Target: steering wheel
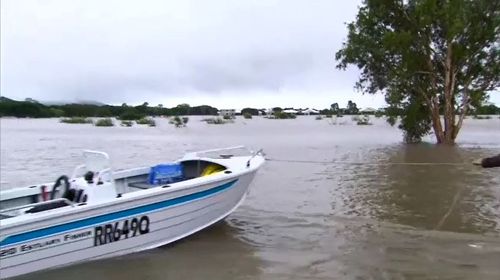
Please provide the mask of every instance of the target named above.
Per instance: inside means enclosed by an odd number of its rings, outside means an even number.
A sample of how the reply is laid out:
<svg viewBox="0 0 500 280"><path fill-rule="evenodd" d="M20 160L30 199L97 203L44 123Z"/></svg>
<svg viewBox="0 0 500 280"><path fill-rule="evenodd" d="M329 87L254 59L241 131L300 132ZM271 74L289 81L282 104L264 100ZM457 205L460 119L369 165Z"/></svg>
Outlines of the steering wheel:
<svg viewBox="0 0 500 280"><path fill-rule="evenodd" d="M69 179L66 175L62 175L55 181L50 197L51 200L55 199L55 196L58 188L64 183L64 190L61 196L61 197L65 197L68 193L70 186Z"/></svg>

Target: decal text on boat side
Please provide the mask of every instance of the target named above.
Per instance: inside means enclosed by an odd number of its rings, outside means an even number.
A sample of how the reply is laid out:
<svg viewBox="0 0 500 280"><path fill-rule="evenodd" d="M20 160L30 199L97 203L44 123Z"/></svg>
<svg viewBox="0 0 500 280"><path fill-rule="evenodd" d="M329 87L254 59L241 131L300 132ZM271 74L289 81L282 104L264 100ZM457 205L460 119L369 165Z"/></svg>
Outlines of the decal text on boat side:
<svg viewBox="0 0 500 280"><path fill-rule="evenodd" d="M6 256L12 255L17 253L17 249L16 247L12 247L12 248L5 249L1 249L0 252L0 258Z"/></svg>
<svg viewBox="0 0 500 280"><path fill-rule="evenodd" d="M68 233L61 236L43 240L26 243L21 244L10 248L0 249L0 258L9 257L15 255L19 253L29 253L29 252L41 250L49 248L56 247L59 245L63 245L67 243L75 242L91 238L92 232L91 230L81 231L72 233Z"/></svg>

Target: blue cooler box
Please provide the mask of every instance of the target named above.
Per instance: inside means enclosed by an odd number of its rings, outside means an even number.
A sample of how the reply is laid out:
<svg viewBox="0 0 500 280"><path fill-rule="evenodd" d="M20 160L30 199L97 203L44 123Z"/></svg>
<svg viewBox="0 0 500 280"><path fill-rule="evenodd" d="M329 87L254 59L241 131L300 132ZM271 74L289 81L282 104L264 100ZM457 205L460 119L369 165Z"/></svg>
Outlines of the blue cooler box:
<svg viewBox="0 0 500 280"><path fill-rule="evenodd" d="M183 173L183 168L181 164L161 164L152 167L149 176L148 180L149 184L154 185L166 184L180 181L184 178Z"/></svg>

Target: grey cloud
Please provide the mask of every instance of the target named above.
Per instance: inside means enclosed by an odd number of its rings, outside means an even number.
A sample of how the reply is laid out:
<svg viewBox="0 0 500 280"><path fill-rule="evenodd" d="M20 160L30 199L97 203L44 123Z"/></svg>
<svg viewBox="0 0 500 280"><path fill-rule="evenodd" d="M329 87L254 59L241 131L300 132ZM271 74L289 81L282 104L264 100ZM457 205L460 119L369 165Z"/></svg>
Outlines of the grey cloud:
<svg viewBox="0 0 500 280"><path fill-rule="evenodd" d="M340 46L345 34L344 22L352 20L356 11L357 2L324 0L310 1L295 0L241 1L214 0L210 1L117 1L14 0L2 1L1 18L2 51L1 56L1 94L17 98L32 97L49 100L93 99L105 102L136 102L150 98L158 99L193 94L213 95L222 92L231 92L236 95L249 90L264 91L270 94L284 89L296 92L310 92L329 91L333 94L350 94L358 72L337 73L334 69L333 52Z"/></svg>
<svg viewBox="0 0 500 280"><path fill-rule="evenodd" d="M195 62L191 64L184 74L182 81L184 86L192 87L200 91L215 92L219 92L224 90L251 89L277 90L284 86L288 80L295 78L301 74L309 71L313 64L311 54L303 53L291 53L287 54L279 54L257 55L250 57L240 57L222 58L218 61L213 61Z"/></svg>

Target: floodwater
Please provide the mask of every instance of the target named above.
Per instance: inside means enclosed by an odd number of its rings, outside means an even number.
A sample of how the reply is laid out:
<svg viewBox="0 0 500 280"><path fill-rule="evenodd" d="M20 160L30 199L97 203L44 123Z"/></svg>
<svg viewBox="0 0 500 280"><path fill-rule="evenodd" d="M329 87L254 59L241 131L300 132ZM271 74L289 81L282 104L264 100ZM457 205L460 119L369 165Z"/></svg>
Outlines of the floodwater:
<svg viewBox="0 0 500 280"><path fill-rule="evenodd" d="M63 124L54 119L1 119L1 177L2 189L52 181L62 174L69 174L79 162L82 149L102 150L110 154L115 170L176 159L186 151L243 144L257 149L263 148L269 160L256 177L246 202L224 221L193 236L165 247L122 257L86 263L24 276L19 279L309 279L500 279L500 170L479 168L470 164L472 159L500 153L500 119L480 120L467 119L455 147L439 147L429 144L403 145L400 130L389 126L382 119L373 119L373 126L357 126L347 117L340 119L333 126L328 119L317 120L313 117L300 117L294 120L238 119L233 124L209 125L192 116L187 128L175 128L165 119L157 119L158 126L154 128L139 126L102 128L89 125Z"/></svg>

